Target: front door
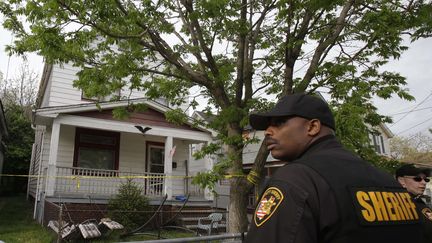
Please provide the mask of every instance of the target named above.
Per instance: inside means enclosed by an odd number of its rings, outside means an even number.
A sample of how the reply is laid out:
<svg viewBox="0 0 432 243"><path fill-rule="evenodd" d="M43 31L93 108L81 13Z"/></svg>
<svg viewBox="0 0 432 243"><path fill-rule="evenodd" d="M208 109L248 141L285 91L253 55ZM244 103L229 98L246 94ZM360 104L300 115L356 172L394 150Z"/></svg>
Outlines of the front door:
<svg viewBox="0 0 432 243"><path fill-rule="evenodd" d="M157 173L164 174L164 165L165 149L163 143L147 143L147 171L151 173ZM151 195L152 194L161 195L163 188L163 176L155 175L151 175L146 184L146 193Z"/></svg>
<svg viewBox="0 0 432 243"><path fill-rule="evenodd" d="M152 173L164 173L164 156L165 150L164 146L157 145L153 144L149 144L148 147L148 166L148 171Z"/></svg>

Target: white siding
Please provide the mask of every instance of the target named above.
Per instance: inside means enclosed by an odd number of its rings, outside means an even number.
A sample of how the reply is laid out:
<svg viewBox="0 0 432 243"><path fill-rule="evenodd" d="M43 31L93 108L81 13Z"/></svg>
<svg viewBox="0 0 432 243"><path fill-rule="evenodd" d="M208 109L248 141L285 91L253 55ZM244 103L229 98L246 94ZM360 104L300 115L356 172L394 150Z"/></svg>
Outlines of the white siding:
<svg viewBox="0 0 432 243"><path fill-rule="evenodd" d="M186 143L182 141L174 139L173 144L176 148L173 158L173 162L176 162L177 166L177 168L173 168L172 173L173 177L174 175L173 182L173 190L172 195L176 196L177 195L183 195L185 194L185 190L184 183L185 185L186 166L185 161L188 160L189 150L188 152L189 145Z"/></svg>
<svg viewBox="0 0 432 243"><path fill-rule="evenodd" d="M74 146L75 138L75 127L65 125L61 125L60 130L59 144L58 147L56 166L72 167L73 165Z"/></svg>
<svg viewBox="0 0 432 243"><path fill-rule="evenodd" d="M145 165L146 155L146 151L145 147L146 141L145 137L139 134L121 133L120 138L119 164L119 171L142 173L146 171Z"/></svg>
<svg viewBox="0 0 432 243"><path fill-rule="evenodd" d="M77 74L80 69L69 64L65 64L59 65L57 64L53 66L50 77L47 84L46 92L44 95L42 102L41 107L54 106L72 105L74 104L89 103L92 101L83 100L81 99L82 92L80 89L73 87L74 80L78 79ZM130 99L145 98L145 91L129 90L127 86L121 90L120 94L122 98ZM185 111L189 104L186 102L179 107ZM163 104L163 101L157 101Z"/></svg>
<svg viewBox="0 0 432 243"><path fill-rule="evenodd" d="M47 92L49 92L48 99L49 99L48 106L55 106L70 105L84 103L90 103L87 101L81 100L81 91L77 88L73 88L73 81L77 79L76 74L80 69L69 64L57 65L57 64L53 66L51 76L51 83L49 87L47 87Z"/></svg>

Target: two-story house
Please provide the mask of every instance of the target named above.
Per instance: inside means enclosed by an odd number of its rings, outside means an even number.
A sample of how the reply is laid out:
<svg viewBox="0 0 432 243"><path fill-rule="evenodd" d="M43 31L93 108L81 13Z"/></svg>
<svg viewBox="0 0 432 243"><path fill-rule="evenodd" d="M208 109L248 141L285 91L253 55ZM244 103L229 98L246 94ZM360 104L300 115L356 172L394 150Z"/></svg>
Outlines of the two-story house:
<svg viewBox="0 0 432 243"><path fill-rule="evenodd" d="M212 132L202 127L192 126L192 121L182 125L172 124L165 119L164 113L171 109L164 99L150 100L145 98L145 92L122 90L118 92L127 92L129 99L117 101L102 101L98 104L93 100L83 96L83 92L73 86L73 81L77 79L78 68L68 64L52 65L47 64L44 68L43 76L40 84L37 102L33 115L33 121L35 132L35 139L29 173L28 194L35 199L34 217L44 223L56 216L50 211L53 204L64 203L84 204L89 202L89 197L99 204L106 204L110 198L118 192L118 187L130 177L143 188L143 192L156 206L165 194L170 201L178 195L193 194L197 198L205 201L212 199L190 185L190 171L204 171L212 167L211 161L199 161L191 160L190 149L192 144L208 142L212 140ZM118 107L127 107L130 103L146 105L147 110L131 113L128 118L120 120L113 117L112 110Z"/></svg>

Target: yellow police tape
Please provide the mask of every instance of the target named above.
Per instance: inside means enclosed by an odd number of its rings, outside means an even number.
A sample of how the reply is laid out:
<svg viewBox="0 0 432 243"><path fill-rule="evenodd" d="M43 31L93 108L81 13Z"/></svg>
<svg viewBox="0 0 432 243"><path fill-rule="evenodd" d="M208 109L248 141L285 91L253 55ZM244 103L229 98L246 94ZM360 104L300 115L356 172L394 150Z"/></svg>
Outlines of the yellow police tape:
<svg viewBox="0 0 432 243"><path fill-rule="evenodd" d="M170 175L147 175L139 176L141 175L127 176L117 176L113 175L107 176L91 176L81 175L61 176L57 176L35 175L26 175L6 174L0 174L0 177L4 176L7 177L16 177L39 178L45 178L66 179L75 180L77 184L77 189L81 188L80 187L80 180L83 179L106 179L104 180L111 179L166 179L164 178L171 179L191 179L195 177L193 176ZM229 179L239 177L245 177L245 175L239 174L230 174L228 175L224 175L223 178L225 179Z"/></svg>

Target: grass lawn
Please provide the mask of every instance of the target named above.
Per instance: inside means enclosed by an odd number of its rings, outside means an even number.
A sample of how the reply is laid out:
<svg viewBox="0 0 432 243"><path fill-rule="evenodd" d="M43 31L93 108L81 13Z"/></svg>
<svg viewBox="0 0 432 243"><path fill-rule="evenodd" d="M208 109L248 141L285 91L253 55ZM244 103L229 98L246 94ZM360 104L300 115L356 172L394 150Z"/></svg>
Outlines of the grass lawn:
<svg viewBox="0 0 432 243"><path fill-rule="evenodd" d="M21 195L20 196L6 197L0 197L0 240L1 240L7 243L22 242L36 243L41 242L51 242L53 238L53 235L32 219L33 212L33 208L30 202L26 201L25 196Z"/></svg>
<svg viewBox="0 0 432 243"><path fill-rule="evenodd" d="M26 200L24 195L19 195L21 196L0 197L0 239L6 243L20 243L24 242L29 243L43 243L56 242L56 235L50 230L43 227L32 219L33 211L32 203ZM118 242L135 241L154 240L158 238L153 236L141 235L133 236L125 238L120 238L119 234L113 233L107 237L93 240L89 242ZM194 235L192 233L175 231L162 231L161 235L165 238L171 238L190 237Z"/></svg>

